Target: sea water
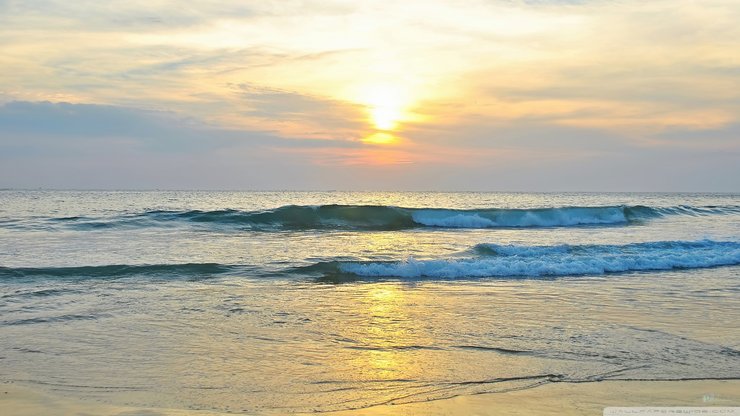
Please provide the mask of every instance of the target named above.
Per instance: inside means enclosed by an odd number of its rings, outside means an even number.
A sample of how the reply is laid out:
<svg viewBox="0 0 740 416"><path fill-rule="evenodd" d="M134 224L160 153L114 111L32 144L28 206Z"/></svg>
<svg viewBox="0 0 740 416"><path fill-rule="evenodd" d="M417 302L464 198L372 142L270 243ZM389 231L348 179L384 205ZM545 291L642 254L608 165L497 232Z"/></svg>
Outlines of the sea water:
<svg viewBox="0 0 740 416"><path fill-rule="evenodd" d="M497 393L555 383L636 380L740 379L740 195L714 194L257 192L188 192L0 191L0 379L72 396L118 404L263 413L356 409L382 404L432 400L476 393Z"/></svg>

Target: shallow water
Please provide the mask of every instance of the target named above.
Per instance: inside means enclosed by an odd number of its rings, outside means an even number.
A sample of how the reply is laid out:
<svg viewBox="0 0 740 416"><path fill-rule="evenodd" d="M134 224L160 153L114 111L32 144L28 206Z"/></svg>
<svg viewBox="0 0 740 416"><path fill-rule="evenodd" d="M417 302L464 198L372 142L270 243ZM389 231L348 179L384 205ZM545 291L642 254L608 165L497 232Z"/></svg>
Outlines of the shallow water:
<svg viewBox="0 0 740 416"><path fill-rule="evenodd" d="M628 379L740 378L740 196L721 194L516 194L491 193L87 192L2 191L0 203L0 377L74 395L122 404L262 412L337 410L535 387L544 383Z"/></svg>

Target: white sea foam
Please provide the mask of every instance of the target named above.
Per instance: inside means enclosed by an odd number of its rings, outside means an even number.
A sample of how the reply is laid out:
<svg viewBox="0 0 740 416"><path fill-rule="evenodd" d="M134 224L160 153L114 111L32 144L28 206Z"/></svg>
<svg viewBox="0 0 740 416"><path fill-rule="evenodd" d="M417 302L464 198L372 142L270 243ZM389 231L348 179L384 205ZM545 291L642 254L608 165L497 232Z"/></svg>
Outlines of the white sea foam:
<svg viewBox="0 0 740 416"><path fill-rule="evenodd" d="M503 245L493 244L480 244L475 247L475 249L483 254L490 254L508 256L533 257L548 255L553 255L564 254L574 250L574 246L566 245L540 246Z"/></svg>
<svg viewBox="0 0 740 416"><path fill-rule="evenodd" d="M446 210L421 210L412 213L412 218L415 223L428 226L439 227L462 228L487 228L499 226L497 223L490 219L482 217L479 213L472 212L468 213L463 213L458 211Z"/></svg>
<svg viewBox="0 0 740 416"><path fill-rule="evenodd" d="M500 209L471 211L441 210L419 210L412 213L413 221L421 225L442 227L461 228L521 227L544 227L607 224L622 224L628 222L624 207L565 207L563 208L531 209Z"/></svg>
<svg viewBox="0 0 740 416"><path fill-rule="evenodd" d="M403 262L387 263L343 263L338 266L342 272L369 277L434 278L495 277L518 277L589 275L634 271L701 268L740 264L740 243L707 241L687 242L672 242L639 243L623 245L543 246L516 246L482 245L496 255L465 259L417 260L411 258Z"/></svg>

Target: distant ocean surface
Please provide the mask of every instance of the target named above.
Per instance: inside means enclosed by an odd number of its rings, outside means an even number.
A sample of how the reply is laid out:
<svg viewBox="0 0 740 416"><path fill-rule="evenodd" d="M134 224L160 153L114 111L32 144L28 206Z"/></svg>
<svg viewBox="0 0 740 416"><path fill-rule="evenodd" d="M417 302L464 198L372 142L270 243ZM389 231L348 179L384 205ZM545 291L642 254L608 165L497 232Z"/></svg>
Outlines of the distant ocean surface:
<svg viewBox="0 0 740 416"><path fill-rule="evenodd" d="M249 192L190 192L16 191L0 191L0 379L111 403L258 413L326 411L440 399L459 395L536 387L546 383L642 380L740 379L740 194Z"/></svg>

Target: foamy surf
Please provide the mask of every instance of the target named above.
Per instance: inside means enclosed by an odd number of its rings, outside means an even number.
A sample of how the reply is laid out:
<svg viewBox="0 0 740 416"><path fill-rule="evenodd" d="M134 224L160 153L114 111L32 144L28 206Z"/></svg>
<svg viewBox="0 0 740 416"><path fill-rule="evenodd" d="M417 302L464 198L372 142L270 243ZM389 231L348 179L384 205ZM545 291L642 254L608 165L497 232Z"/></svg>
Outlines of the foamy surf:
<svg viewBox="0 0 740 416"><path fill-rule="evenodd" d="M545 227L588 225L609 225L624 224L641 218L646 219L660 215L657 211L647 207L629 207L616 206L612 207L574 207L527 209L489 209L465 211L436 209L428 209L416 210L412 212L412 217L415 223L422 225L435 227L466 228Z"/></svg>
<svg viewBox="0 0 740 416"><path fill-rule="evenodd" d="M734 265L740 264L740 242L730 242L706 241L671 241L638 243L619 245L581 245L527 246L484 244L474 247L480 256L472 258L456 258L433 260L417 260L412 258L399 262L340 262L324 265L324 270L364 277L386 277L416 279L448 279L482 277L526 277L594 275L641 271L703 268Z"/></svg>

